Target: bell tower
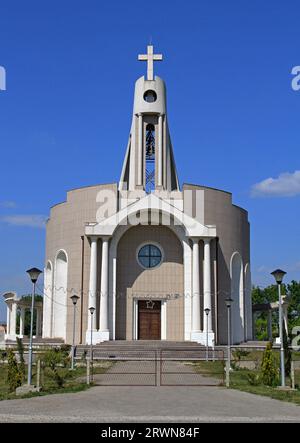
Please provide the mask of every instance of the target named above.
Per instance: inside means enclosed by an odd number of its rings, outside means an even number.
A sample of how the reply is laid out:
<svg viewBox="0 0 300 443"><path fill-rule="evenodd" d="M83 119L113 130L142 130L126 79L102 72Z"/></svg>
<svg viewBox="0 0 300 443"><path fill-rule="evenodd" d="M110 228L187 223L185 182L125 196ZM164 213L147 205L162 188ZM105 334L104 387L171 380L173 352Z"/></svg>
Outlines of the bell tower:
<svg viewBox="0 0 300 443"><path fill-rule="evenodd" d="M139 55L138 59L142 61L147 61L147 77L142 77L137 80L135 85L134 104L131 129L118 190L124 190L133 191L138 190L150 193L156 190L170 191L178 191L179 187L171 140L168 126L166 102L166 87L164 81L160 78L154 75L154 61L162 61L162 54L154 54L153 46L149 44L147 54Z"/></svg>

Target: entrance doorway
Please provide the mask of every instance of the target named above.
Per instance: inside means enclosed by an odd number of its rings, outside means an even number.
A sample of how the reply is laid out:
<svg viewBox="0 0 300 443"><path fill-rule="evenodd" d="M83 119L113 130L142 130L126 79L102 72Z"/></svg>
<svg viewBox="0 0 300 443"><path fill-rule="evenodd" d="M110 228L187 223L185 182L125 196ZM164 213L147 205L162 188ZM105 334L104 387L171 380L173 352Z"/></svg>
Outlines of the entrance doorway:
<svg viewBox="0 0 300 443"><path fill-rule="evenodd" d="M149 300L147 301L138 301L138 340L161 340L161 301L154 300Z"/></svg>

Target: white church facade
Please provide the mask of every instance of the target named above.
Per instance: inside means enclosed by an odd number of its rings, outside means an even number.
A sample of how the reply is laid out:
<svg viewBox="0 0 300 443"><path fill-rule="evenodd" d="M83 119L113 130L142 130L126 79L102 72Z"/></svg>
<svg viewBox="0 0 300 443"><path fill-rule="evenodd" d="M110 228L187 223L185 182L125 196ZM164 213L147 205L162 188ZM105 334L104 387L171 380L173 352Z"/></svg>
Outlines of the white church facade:
<svg viewBox="0 0 300 443"><path fill-rule="evenodd" d="M192 341L205 344L208 336L210 344L225 344L227 340L227 311L225 299L232 298L232 339L235 344L252 339L252 319L250 257L250 230L247 211L233 204L231 193L195 184L185 184L180 188L168 123L165 82L153 74L154 60L161 60L163 56L154 54L152 46L148 46L147 54L138 57L148 62L147 77L138 78L135 87L132 120L127 148L119 182L75 189L68 192L66 201L52 207L46 230L46 259L44 275L43 334L44 339L60 338L68 343L72 343L73 319L73 306L70 297L75 294L79 296L76 318L76 343L89 343L92 335L94 344L112 340L145 340Z"/></svg>

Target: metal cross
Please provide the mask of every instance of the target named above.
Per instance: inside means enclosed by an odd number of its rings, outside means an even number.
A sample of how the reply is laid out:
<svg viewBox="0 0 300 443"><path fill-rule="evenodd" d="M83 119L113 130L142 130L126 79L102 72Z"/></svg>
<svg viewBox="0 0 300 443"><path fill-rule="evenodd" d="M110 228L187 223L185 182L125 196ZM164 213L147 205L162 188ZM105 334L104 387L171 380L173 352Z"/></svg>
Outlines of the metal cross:
<svg viewBox="0 0 300 443"><path fill-rule="evenodd" d="M160 61L164 60L162 54L154 54L153 47L152 45L148 45L147 48L147 54L143 54L138 56L138 60L143 61L147 61L147 80L153 81L154 79L154 61Z"/></svg>

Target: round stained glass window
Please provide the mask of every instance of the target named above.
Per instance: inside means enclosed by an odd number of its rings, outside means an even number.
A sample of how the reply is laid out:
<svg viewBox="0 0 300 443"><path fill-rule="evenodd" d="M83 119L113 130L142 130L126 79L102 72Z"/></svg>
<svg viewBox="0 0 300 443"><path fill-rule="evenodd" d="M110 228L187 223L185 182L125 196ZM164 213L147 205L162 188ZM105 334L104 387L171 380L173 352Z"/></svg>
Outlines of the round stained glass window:
<svg viewBox="0 0 300 443"><path fill-rule="evenodd" d="M148 244L141 247L138 253L138 261L140 265L144 268L149 269L154 268L160 265L162 261L162 253L160 249L160 248L155 245L151 244Z"/></svg>

